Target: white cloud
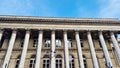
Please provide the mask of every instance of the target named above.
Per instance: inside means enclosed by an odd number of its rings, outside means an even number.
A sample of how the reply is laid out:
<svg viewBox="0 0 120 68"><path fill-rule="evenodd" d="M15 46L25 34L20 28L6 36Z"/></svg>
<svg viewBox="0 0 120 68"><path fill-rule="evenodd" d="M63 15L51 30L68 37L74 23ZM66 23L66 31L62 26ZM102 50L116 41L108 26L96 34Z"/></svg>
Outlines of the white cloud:
<svg viewBox="0 0 120 68"><path fill-rule="evenodd" d="M120 17L120 0L101 0L101 8L98 16L103 17Z"/></svg>

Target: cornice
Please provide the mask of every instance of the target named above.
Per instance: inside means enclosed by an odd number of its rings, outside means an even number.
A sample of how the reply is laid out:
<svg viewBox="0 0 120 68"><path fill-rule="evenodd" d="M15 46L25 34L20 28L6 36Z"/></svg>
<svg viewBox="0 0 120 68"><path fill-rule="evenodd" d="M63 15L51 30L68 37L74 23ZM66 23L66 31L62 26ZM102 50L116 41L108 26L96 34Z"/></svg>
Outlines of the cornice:
<svg viewBox="0 0 120 68"><path fill-rule="evenodd" d="M63 24L67 23L76 24L74 23L83 24L120 24L120 20L119 20L115 18L63 18L49 17L37 17L23 16L0 16L0 23L34 23L32 24L37 23L56 23L54 24L65 23Z"/></svg>

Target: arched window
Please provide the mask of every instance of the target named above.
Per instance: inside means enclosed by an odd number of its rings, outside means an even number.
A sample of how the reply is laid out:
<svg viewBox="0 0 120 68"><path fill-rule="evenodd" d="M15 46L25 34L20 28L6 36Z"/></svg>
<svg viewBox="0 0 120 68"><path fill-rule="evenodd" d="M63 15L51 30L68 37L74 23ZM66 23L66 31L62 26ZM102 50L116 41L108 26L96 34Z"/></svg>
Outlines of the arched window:
<svg viewBox="0 0 120 68"><path fill-rule="evenodd" d="M45 55L43 58L43 68L50 68L50 60L49 55Z"/></svg>
<svg viewBox="0 0 120 68"><path fill-rule="evenodd" d="M87 68L87 63L86 58L83 54L83 56L84 68Z"/></svg>
<svg viewBox="0 0 120 68"><path fill-rule="evenodd" d="M62 68L62 59L61 55L57 55L56 58L56 68Z"/></svg>
<svg viewBox="0 0 120 68"><path fill-rule="evenodd" d="M16 64L15 68L18 68L20 60L20 55L17 57Z"/></svg>
<svg viewBox="0 0 120 68"><path fill-rule="evenodd" d="M74 57L71 55L69 55L69 64L70 68L75 68L74 61Z"/></svg>
<svg viewBox="0 0 120 68"><path fill-rule="evenodd" d="M30 61L29 68L34 68L35 64L35 55L32 55L30 59Z"/></svg>

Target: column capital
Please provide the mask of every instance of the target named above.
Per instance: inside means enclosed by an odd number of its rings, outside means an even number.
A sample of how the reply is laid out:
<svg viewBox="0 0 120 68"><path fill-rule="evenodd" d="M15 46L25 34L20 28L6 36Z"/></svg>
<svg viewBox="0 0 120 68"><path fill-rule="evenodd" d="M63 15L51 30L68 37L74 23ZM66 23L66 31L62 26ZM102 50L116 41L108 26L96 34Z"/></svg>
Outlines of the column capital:
<svg viewBox="0 0 120 68"><path fill-rule="evenodd" d="M26 31L30 31L32 29L26 28L25 29Z"/></svg>
<svg viewBox="0 0 120 68"><path fill-rule="evenodd" d="M14 30L11 32L16 33L17 33L17 30Z"/></svg>
<svg viewBox="0 0 120 68"><path fill-rule="evenodd" d="M64 30L63 33L66 34L67 34L67 30Z"/></svg>
<svg viewBox="0 0 120 68"><path fill-rule="evenodd" d="M43 30L39 30L39 33L43 33Z"/></svg>
<svg viewBox="0 0 120 68"><path fill-rule="evenodd" d="M79 34L79 31L75 31L76 34Z"/></svg>
<svg viewBox="0 0 120 68"><path fill-rule="evenodd" d="M53 29L51 33L55 33L55 29L54 31Z"/></svg>
<svg viewBox="0 0 120 68"><path fill-rule="evenodd" d="M87 34L90 34L92 32L88 31L87 30Z"/></svg>
<svg viewBox="0 0 120 68"><path fill-rule="evenodd" d="M12 30L17 30L17 28L9 28Z"/></svg>
<svg viewBox="0 0 120 68"><path fill-rule="evenodd" d="M81 30L78 29L73 30L76 32L76 31L79 32Z"/></svg>
<svg viewBox="0 0 120 68"><path fill-rule="evenodd" d="M114 32L112 31L109 32L111 33L109 34L114 35Z"/></svg>
<svg viewBox="0 0 120 68"><path fill-rule="evenodd" d="M102 31L98 31L99 34L102 34Z"/></svg>
<svg viewBox="0 0 120 68"><path fill-rule="evenodd" d="M30 33L30 30L26 30L26 33Z"/></svg>
<svg viewBox="0 0 120 68"><path fill-rule="evenodd" d="M61 29L64 31L68 31L68 29Z"/></svg>
<svg viewBox="0 0 120 68"><path fill-rule="evenodd" d="M89 32L92 31L88 29L85 31Z"/></svg>
<svg viewBox="0 0 120 68"><path fill-rule="evenodd" d="M4 32L4 29L0 29L0 32Z"/></svg>

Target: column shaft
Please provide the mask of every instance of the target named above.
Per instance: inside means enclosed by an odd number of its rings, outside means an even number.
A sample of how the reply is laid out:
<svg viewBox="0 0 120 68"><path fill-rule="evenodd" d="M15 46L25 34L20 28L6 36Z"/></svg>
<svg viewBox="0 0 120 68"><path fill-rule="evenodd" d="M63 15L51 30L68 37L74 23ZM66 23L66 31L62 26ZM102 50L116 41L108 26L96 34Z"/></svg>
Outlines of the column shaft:
<svg viewBox="0 0 120 68"><path fill-rule="evenodd" d="M12 51L16 37L16 32L17 31L13 30L9 43L7 51L5 57L2 67L3 68L7 68L9 63L12 52Z"/></svg>
<svg viewBox="0 0 120 68"><path fill-rule="evenodd" d="M52 31L51 38L51 43L52 41L51 48L51 58L50 56L51 60L51 62L50 60L51 64L51 66L50 64L51 68L55 68L55 31Z"/></svg>
<svg viewBox="0 0 120 68"><path fill-rule="evenodd" d="M104 38L101 31L99 33L99 37L100 41L104 54L106 62L107 68L112 68L112 63L108 52Z"/></svg>
<svg viewBox="0 0 120 68"><path fill-rule="evenodd" d="M90 49L92 59L94 68L99 68L99 67L96 55L95 50L92 39L91 34L90 32L87 32L88 41Z"/></svg>
<svg viewBox="0 0 120 68"><path fill-rule="evenodd" d="M79 32L76 32L75 36L77 45L78 57L79 64L79 68L84 68L83 56L82 55L81 42L79 36Z"/></svg>
<svg viewBox="0 0 120 68"><path fill-rule="evenodd" d="M116 51L119 62L120 64L120 49L117 41L115 37L113 32L111 32L111 39L114 46L115 50Z"/></svg>
<svg viewBox="0 0 120 68"><path fill-rule="evenodd" d="M64 54L65 64L65 68L69 68L69 55L68 46L67 33L68 32L64 31Z"/></svg>
<svg viewBox="0 0 120 68"><path fill-rule="evenodd" d="M40 61L41 53L42 43L43 35L43 31L39 31L38 38L37 50L36 53L37 51L36 55L35 66L35 68L40 68Z"/></svg>
<svg viewBox="0 0 120 68"><path fill-rule="evenodd" d="M3 35L3 30L0 30L0 43Z"/></svg>
<svg viewBox="0 0 120 68"><path fill-rule="evenodd" d="M19 68L24 68L25 59L27 51L29 40L30 35L30 31L26 31L25 37L24 41L23 48L20 60Z"/></svg>

